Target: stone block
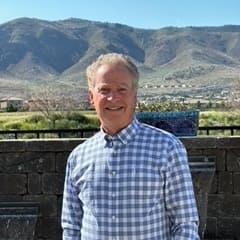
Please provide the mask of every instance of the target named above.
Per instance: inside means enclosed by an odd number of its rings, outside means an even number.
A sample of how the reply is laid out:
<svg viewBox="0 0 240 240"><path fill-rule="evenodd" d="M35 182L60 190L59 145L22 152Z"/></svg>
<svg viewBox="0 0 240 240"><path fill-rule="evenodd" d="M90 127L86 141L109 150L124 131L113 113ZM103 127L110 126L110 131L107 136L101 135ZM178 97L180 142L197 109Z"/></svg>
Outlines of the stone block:
<svg viewBox="0 0 240 240"><path fill-rule="evenodd" d="M222 149L217 149L216 154L216 171L224 171L228 170L226 168L226 150Z"/></svg>
<svg viewBox="0 0 240 240"><path fill-rule="evenodd" d="M234 193L239 194L240 194L240 173L234 173L233 178Z"/></svg>
<svg viewBox="0 0 240 240"><path fill-rule="evenodd" d="M71 151L76 147L80 144L84 142L86 140L84 139L73 139L69 140L69 139L65 141L66 152L67 151L71 152Z"/></svg>
<svg viewBox="0 0 240 240"><path fill-rule="evenodd" d="M19 152L24 152L26 147L25 141L9 140L1 140L1 151L2 153L7 152L9 153L14 152L14 153Z"/></svg>
<svg viewBox="0 0 240 240"><path fill-rule="evenodd" d="M38 222L36 235L40 240L40 237L45 240L45 239L54 240L58 240L62 239L62 231L61 227L60 220L59 218L51 217L41 217Z"/></svg>
<svg viewBox="0 0 240 240"><path fill-rule="evenodd" d="M214 218L215 216L215 219L218 215L219 201L218 197L219 199L219 194L209 194L208 197L208 209L207 211L208 215L208 219L209 217Z"/></svg>
<svg viewBox="0 0 240 240"><path fill-rule="evenodd" d="M42 190L44 194L61 194L63 193L64 179L64 174L57 173L53 174L50 174L46 173L48 174L43 174L42 179Z"/></svg>
<svg viewBox="0 0 240 240"><path fill-rule="evenodd" d="M22 201L23 198L22 195L16 194L0 194L0 202L17 202Z"/></svg>
<svg viewBox="0 0 240 240"><path fill-rule="evenodd" d="M230 172L219 172L218 176L219 180L218 187L218 192L221 193L233 193L233 174Z"/></svg>
<svg viewBox="0 0 240 240"><path fill-rule="evenodd" d="M218 203L216 207L217 209L217 216L220 218L236 218L240 217L239 215L240 203L240 195L238 194L224 194L220 195L219 193L218 199Z"/></svg>
<svg viewBox="0 0 240 240"><path fill-rule="evenodd" d="M220 218L218 219L217 230L217 237L220 239L234 239L239 240L240 238L240 218L231 218L225 217L227 218Z"/></svg>
<svg viewBox="0 0 240 240"><path fill-rule="evenodd" d="M40 216L43 217L57 217L57 196L55 195L25 195L23 198L24 201L28 201L41 203L40 204Z"/></svg>
<svg viewBox="0 0 240 240"><path fill-rule="evenodd" d="M24 172L23 166L24 158L24 153L22 152L8 152L10 153L3 152L5 153L0 153L0 172L7 173L17 173Z"/></svg>
<svg viewBox="0 0 240 240"><path fill-rule="evenodd" d="M215 217L208 217L207 220L206 230L204 236L205 238L203 239L207 238L208 239L212 239L212 238L216 237L217 233L217 218Z"/></svg>
<svg viewBox="0 0 240 240"><path fill-rule="evenodd" d="M186 138L187 137L180 138L180 139L187 148L192 149L211 149L211 148L215 149L216 147L216 141L217 141L215 137L210 137L211 136L207 137L202 137Z"/></svg>
<svg viewBox="0 0 240 240"><path fill-rule="evenodd" d="M37 140L27 141L26 144L26 151L33 152L40 152L38 151L45 152L59 152L66 151L66 142L61 139L43 139L41 140Z"/></svg>
<svg viewBox="0 0 240 240"><path fill-rule="evenodd" d="M240 149L231 149L227 150L227 156L226 154L227 164L227 170L229 171L236 172L240 172Z"/></svg>
<svg viewBox="0 0 240 240"><path fill-rule="evenodd" d="M65 173L67 160L70 153L71 152L62 152L60 153L56 153L56 172Z"/></svg>
<svg viewBox="0 0 240 240"><path fill-rule="evenodd" d="M201 149L187 149L187 153L189 157L192 156L199 156L203 155L203 150Z"/></svg>
<svg viewBox="0 0 240 240"><path fill-rule="evenodd" d="M40 173L45 172L55 172L55 153L53 152L46 152L48 153L40 152L26 152L24 158L25 156L25 162L23 163L23 167L25 172L36 172Z"/></svg>
<svg viewBox="0 0 240 240"><path fill-rule="evenodd" d="M239 149L240 143L240 137L233 136L231 137L220 137L217 139L217 143L216 147L220 149L222 148L225 149Z"/></svg>
<svg viewBox="0 0 240 240"><path fill-rule="evenodd" d="M0 174L0 194L26 194L27 192L27 176L24 174Z"/></svg>
<svg viewBox="0 0 240 240"><path fill-rule="evenodd" d="M31 173L29 174L28 175L28 193L31 194L40 194L42 191L42 182L41 175L37 173Z"/></svg>
<svg viewBox="0 0 240 240"><path fill-rule="evenodd" d="M58 197L58 215L60 218L62 211L62 206L63 196L61 195L59 196Z"/></svg>

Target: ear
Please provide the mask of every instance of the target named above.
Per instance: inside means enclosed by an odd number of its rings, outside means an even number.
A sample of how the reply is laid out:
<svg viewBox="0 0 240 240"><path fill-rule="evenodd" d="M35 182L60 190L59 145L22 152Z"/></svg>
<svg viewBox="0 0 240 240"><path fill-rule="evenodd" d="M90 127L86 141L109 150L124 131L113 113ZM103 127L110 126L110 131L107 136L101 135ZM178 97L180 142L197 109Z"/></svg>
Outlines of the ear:
<svg viewBox="0 0 240 240"><path fill-rule="evenodd" d="M88 93L88 97L89 103L93 106L94 105L93 94L91 90L89 88Z"/></svg>

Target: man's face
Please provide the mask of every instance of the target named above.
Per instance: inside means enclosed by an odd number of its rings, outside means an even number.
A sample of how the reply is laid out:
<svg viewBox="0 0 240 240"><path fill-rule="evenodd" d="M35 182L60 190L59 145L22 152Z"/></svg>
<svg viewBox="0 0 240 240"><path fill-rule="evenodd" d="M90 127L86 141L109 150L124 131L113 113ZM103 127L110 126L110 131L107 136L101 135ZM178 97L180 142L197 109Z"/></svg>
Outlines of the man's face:
<svg viewBox="0 0 240 240"><path fill-rule="evenodd" d="M136 102L136 89L134 86L133 77L126 67L121 65L111 64L105 64L98 68L94 78L94 87L91 89L89 89L89 95L90 103L94 106L103 128L108 134L113 135L128 125L132 120Z"/></svg>

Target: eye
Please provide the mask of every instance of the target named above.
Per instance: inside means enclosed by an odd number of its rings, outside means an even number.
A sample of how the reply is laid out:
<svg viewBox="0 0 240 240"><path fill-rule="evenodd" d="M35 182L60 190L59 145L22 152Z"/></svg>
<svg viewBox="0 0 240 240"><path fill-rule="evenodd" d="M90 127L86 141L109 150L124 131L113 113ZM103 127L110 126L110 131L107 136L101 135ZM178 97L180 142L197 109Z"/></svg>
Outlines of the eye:
<svg viewBox="0 0 240 240"><path fill-rule="evenodd" d="M101 95L105 95L108 94L110 90L107 88L103 87L98 89L98 93L103 94Z"/></svg>
<svg viewBox="0 0 240 240"><path fill-rule="evenodd" d="M121 93L126 93L128 89L126 88L120 88L118 91Z"/></svg>

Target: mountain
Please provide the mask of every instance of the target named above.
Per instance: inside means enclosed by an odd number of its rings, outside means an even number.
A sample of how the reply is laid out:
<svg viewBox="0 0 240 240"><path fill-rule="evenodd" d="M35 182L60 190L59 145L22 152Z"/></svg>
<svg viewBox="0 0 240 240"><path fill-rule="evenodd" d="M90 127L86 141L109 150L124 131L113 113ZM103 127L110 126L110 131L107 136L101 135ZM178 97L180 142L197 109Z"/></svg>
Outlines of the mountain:
<svg viewBox="0 0 240 240"><path fill-rule="evenodd" d="M140 87L151 94L155 94L159 89L154 91L143 87L147 85L152 88L162 85L190 85L200 89L212 87L213 91L233 88L239 80L240 58L240 26L230 25L219 27L186 27L182 28L168 27L155 30L141 29L115 23L107 23L75 19L70 19L58 21L49 21L26 18L20 18L0 25L0 97L8 95L29 96L34 92L47 87L56 89L76 96L86 88L84 73L86 66L90 63L100 54L110 52L117 52L129 55L139 67L141 79Z"/></svg>

